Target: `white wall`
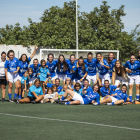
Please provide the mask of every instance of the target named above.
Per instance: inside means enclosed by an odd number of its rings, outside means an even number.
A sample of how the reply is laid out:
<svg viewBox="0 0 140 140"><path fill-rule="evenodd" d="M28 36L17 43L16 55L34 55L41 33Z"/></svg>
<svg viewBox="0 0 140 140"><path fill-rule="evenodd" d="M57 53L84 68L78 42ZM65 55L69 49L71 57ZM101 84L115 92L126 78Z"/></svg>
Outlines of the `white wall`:
<svg viewBox="0 0 140 140"><path fill-rule="evenodd" d="M21 55L24 54L25 54L29 57L30 57L34 50L34 46L26 47L25 47L22 45L8 45L8 46L4 44L0 44L0 53L4 51L7 53L9 50L14 50L15 54L15 57L20 58ZM38 48L35 55L30 63L31 65L33 63L33 59L35 58L39 59L40 62L40 48Z"/></svg>

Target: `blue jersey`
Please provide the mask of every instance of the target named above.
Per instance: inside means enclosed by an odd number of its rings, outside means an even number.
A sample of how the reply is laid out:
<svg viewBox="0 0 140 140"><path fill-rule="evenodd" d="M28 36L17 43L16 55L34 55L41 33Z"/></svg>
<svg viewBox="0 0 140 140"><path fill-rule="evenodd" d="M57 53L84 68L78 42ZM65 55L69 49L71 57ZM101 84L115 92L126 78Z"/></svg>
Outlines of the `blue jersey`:
<svg viewBox="0 0 140 140"><path fill-rule="evenodd" d="M109 85L109 89L106 89L104 85L102 88L101 86L100 91L102 95L102 97L104 97L108 95L114 94L114 90L118 87L117 86L111 85ZM110 93L109 91L110 88Z"/></svg>
<svg viewBox="0 0 140 140"><path fill-rule="evenodd" d="M37 87L34 85L32 85L29 89L28 96L31 97L35 97L32 92L35 92L37 96L42 95L43 95L43 92L41 87L39 87L41 86Z"/></svg>
<svg viewBox="0 0 140 140"><path fill-rule="evenodd" d="M94 99L95 102L99 102L100 98L100 95L97 93L89 92L91 93L87 93L83 98L84 102L84 104L88 104L92 102Z"/></svg>
<svg viewBox="0 0 140 140"><path fill-rule="evenodd" d="M63 95L65 92L66 91L63 91L59 92L59 95Z"/></svg>
<svg viewBox="0 0 140 140"><path fill-rule="evenodd" d="M104 66L101 65L100 62L97 61L97 67L99 71L100 76L101 75L106 75L104 74L108 73L108 69ZM103 61L104 65L109 66L109 63L108 65L107 60L103 59Z"/></svg>
<svg viewBox="0 0 140 140"><path fill-rule="evenodd" d="M57 92L60 93L63 88L60 86L57 87ZM49 88L51 88L54 84L47 83L46 87Z"/></svg>
<svg viewBox="0 0 140 140"><path fill-rule="evenodd" d="M112 76L113 67L115 66L115 62L118 60L114 59L111 61L110 61L109 65L110 69L108 70L110 75L111 78Z"/></svg>
<svg viewBox="0 0 140 140"><path fill-rule="evenodd" d="M22 77L27 70L28 70L28 65L29 65L26 60L24 63L23 61L19 61L19 65L20 69L18 73L20 74L18 75ZM31 60L29 56L28 60L30 63Z"/></svg>
<svg viewBox="0 0 140 140"><path fill-rule="evenodd" d="M75 77L76 71L76 67L77 63L76 65L77 61L76 61L73 63L72 64L70 60L66 60L66 61L68 68L67 73L67 77L69 77L73 80ZM73 68L74 74L72 71L72 67L75 66L75 68Z"/></svg>
<svg viewBox="0 0 140 140"><path fill-rule="evenodd" d="M137 60L136 59L134 63L132 63L128 61L126 62L125 67L126 67L132 71L131 73L128 73L128 75L139 75L140 73L140 62Z"/></svg>
<svg viewBox="0 0 140 140"><path fill-rule="evenodd" d="M24 84L25 79L26 80L26 84L29 84L29 78L24 76L23 76L21 80L21 84ZM31 79L33 75L29 75L29 76Z"/></svg>
<svg viewBox="0 0 140 140"><path fill-rule="evenodd" d="M128 97L128 96L125 92L124 94L121 90L117 90L114 92L118 94L113 96L114 97L119 100L124 100L125 103Z"/></svg>
<svg viewBox="0 0 140 140"><path fill-rule="evenodd" d="M29 80L28 77L24 77L24 75L21 80L21 84L24 84L25 79L26 80L26 84L29 84Z"/></svg>
<svg viewBox="0 0 140 140"><path fill-rule="evenodd" d="M54 59L54 62L53 60L51 64L48 60L46 64L47 65L50 73L50 77L52 78L56 75L55 71L57 63Z"/></svg>
<svg viewBox="0 0 140 140"><path fill-rule="evenodd" d="M64 67L63 63L60 63L60 70L59 70L57 65L56 73L59 74L67 74L67 69L65 72L63 69L63 65ZM58 60L56 60L56 63L58 63Z"/></svg>
<svg viewBox="0 0 140 140"><path fill-rule="evenodd" d="M85 62L85 63L88 67L88 75L90 76L92 76L96 75L96 67L97 59L92 59L91 63L90 61L89 63L88 59L87 59L83 61Z"/></svg>
<svg viewBox="0 0 140 140"><path fill-rule="evenodd" d="M40 80L41 81L46 81L47 75L48 74L50 73L48 68L44 67L46 68L40 67L40 70L39 68L38 73L40 73L40 75L38 75L38 77Z"/></svg>
<svg viewBox="0 0 140 140"><path fill-rule="evenodd" d="M87 90L86 88L87 94L89 92L93 92L93 90L91 86L88 86ZM82 90L84 87L84 85L81 85Z"/></svg>
<svg viewBox="0 0 140 140"><path fill-rule="evenodd" d="M34 64L30 65L30 68L34 69L33 70L33 77L36 77L37 79L37 73L39 69L40 65L39 63L36 68L35 66L34 68Z"/></svg>
<svg viewBox="0 0 140 140"><path fill-rule="evenodd" d="M19 60L18 59L14 57L12 60L6 60L5 65L5 69L6 67L8 72L12 72L17 71L17 67L19 67Z"/></svg>
<svg viewBox="0 0 140 140"><path fill-rule="evenodd" d="M87 71L88 73L88 68L86 64L85 66L85 70L83 71L81 66L80 66L76 68L77 70L77 78L79 81L82 77L83 79L83 75L84 76Z"/></svg>

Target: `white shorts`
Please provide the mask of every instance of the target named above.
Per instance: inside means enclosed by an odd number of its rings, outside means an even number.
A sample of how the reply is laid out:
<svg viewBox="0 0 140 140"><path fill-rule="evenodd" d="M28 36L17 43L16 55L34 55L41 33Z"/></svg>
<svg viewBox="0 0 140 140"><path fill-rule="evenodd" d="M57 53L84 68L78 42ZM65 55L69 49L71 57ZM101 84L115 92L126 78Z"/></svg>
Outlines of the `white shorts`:
<svg viewBox="0 0 140 140"><path fill-rule="evenodd" d="M102 80L102 84L104 84L105 79L106 80L110 81L108 82L111 83L110 76L110 75L111 74L107 73L104 75L100 75L99 73L99 78Z"/></svg>
<svg viewBox="0 0 140 140"><path fill-rule="evenodd" d="M126 84L128 87L128 82L125 80L126 79L120 76L116 76L115 85L118 86L120 84L118 83ZM119 88L116 88L116 90L119 90Z"/></svg>
<svg viewBox="0 0 140 140"><path fill-rule="evenodd" d="M82 96L75 92L75 93L72 99L72 100L76 101L77 100L79 100L83 106L84 103L84 101L82 97Z"/></svg>
<svg viewBox="0 0 140 140"><path fill-rule="evenodd" d="M29 83L32 84L30 83L34 84L34 83L37 78L35 77L29 79Z"/></svg>
<svg viewBox="0 0 140 140"><path fill-rule="evenodd" d="M92 79L93 85L96 81L96 77L98 76L94 75L94 76L87 75L86 79L89 81L89 85Z"/></svg>
<svg viewBox="0 0 140 140"><path fill-rule="evenodd" d="M135 80L135 84L140 84L140 76L138 75L132 75L127 77L129 77L129 85L133 85Z"/></svg>
<svg viewBox="0 0 140 140"><path fill-rule="evenodd" d="M21 82L22 77L18 75L18 80L20 80Z"/></svg>
<svg viewBox="0 0 140 140"><path fill-rule="evenodd" d="M111 101L114 102L118 100L112 96L109 97L113 100Z"/></svg>
<svg viewBox="0 0 140 140"><path fill-rule="evenodd" d="M56 74L55 76L51 78L51 82L52 81L57 78Z"/></svg>
<svg viewBox="0 0 140 140"><path fill-rule="evenodd" d="M18 74L18 73L9 72L7 73L8 75L9 82L14 83L19 80L20 80Z"/></svg>
<svg viewBox="0 0 140 140"><path fill-rule="evenodd" d="M62 79L64 82L66 80L67 76L66 74L58 74L57 73L56 78Z"/></svg>

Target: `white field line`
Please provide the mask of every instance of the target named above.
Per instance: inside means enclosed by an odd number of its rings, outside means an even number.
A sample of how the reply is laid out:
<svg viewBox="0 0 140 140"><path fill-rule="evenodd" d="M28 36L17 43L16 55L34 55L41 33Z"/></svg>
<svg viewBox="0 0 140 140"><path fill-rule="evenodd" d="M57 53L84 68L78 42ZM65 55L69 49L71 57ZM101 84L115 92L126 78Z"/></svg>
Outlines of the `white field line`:
<svg viewBox="0 0 140 140"><path fill-rule="evenodd" d="M25 118L37 119L42 120L58 121L61 122L76 123L81 124L92 125L101 126L114 128L125 129L131 130L140 131L140 129L133 128L127 127L114 126L110 125L101 124L86 122L74 121L68 120L54 119L48 118L44 118L36 117L28 116L16 115L12 114L0 113L0 115L11 116Z"/></svg>

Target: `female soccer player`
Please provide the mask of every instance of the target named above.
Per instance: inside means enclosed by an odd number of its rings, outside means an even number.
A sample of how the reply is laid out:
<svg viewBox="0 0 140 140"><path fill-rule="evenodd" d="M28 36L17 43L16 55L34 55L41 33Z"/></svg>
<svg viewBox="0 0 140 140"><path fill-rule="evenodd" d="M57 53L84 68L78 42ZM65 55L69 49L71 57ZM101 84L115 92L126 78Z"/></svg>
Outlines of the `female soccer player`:
<svg viewBox="0 0 140 140"><path fill-rule="evenodd" d="M107 80L110 82L108 83L112 82L110 80L110 76L108 70L109 69L110 69L109 65L105 59L102 60L102 56L101 53L97 53L96 56L97 60L97 64L96 64L99 71L99 77L101 81L102 85L106 79Z"/></svg>
<svg viewBox="0 0 140 140"><path fill-rule="evenodd" d="M60 102L58 103L62 104L69 105L78 104L76 105L81 104L83 104L81 105L86 104L92 103L92 104L96 102L99 102L100 97L98 93L99 87L98 85L94 85L93 90L93 92L83 93L83 95L82 96L75 92L68 89L68 91L67 89L64 95L63 95ZM65 102L67 103L63 102L63 101L68 94L71 96L72 96L72 100L73 100L75 101ZM83 90L82 92L84 92Z"/></svg>
<svg viewBox="0 0 140 140"><path fill-rule="evenodd" d="M4 52L1 53L0 66L0 87L2 90L2 102L6 101L5 100L5 98L6 88L7 82L5 74L5 67L6 57L6 53Z"/></svg>
<svg viewBox="0 0 140 140"><path fill-rule="evenodd" d="M47 63L46 61L46 66L47 66L49 70L52 83L53 84L55 84L55 80L57 77L55 71L57 65L57 61L53 60L54 58L54 56L51 52L49 55L48 53Z"/></svg>
<svg viewBox="0 0 140 140"><path fill-rule="evenodd" d="M35 103L40 101L44 98L45 94L44 96L43 93L41 86L40 88L40 80L38 79L36 79L34 83L34 85L32 85L29 89L28 96L26 98L19 100L19 103L31 103L29 102Z"/></svg>
<svg viewBox="0 0 140 140"><path fill-rule="evenodd" d="M5 65L5 70L6 78L8 82L8 90L9 102L13 102L12 99L12 93L13 81L15 84L15 90L14 97L15 99L18 95L19 92L19 99L21 99L21 90L19 90L21 87L22 86L17 83L19 83L18 80L19 80L18 76L18 72L20 68L19 65L19 61L16 57L15 59L15 54L13 50L9 50L7 54L7 56L9 59L10 60L6 60Z"/></svg>
<svg viewBox="0 0 140 140"><path fill-rule="evenodd" d="M135 56L132 52L130 59L130 61L127 61L125 65L127 68L131 70L131 73L128 73L129 79L129 98L131 103L132 101L132 91L134 82L135 82L136 90L136 99L139 99L139 90L140 76L139 78L140 70L140 62L138 60L137 61Z"/></svg>
<svg viewBox="0 0 140 140"><path fill-rule="evenodd" d="M86 79L88 79L90 85L91 79L94 85L94 82L95 84L97 77L96 79L96 75L97 71L96 73L96 67L97 59L93 59L93 55L92 52L89 52L87 55L87 59L83 61L85 62L85 63L88 67L88 73Z"/></svg>
<svg viewBox="0 0 140 140"><path fill-rule="evenodd" d="M127 101L127 96L128 98L127 93L127 87L124 83L121 88L121 90L114 91L116 92L110 96L107 97L102 100L98 103L94 103L93 105L97 105L105 103L107 103L107 105L118 105L122 104Z"/></svg>
<svg viewBox="0 0 140 140"><path fill-rule="evenodd" d="M107 61L109 65L110 69L109 68L110 80L112 78L112 74L113 68L115 65L116 60L117 61L114 56L114 54L115 53L111 52L108 54L108 58Z"/></svg>
<svg viewBox="0 0 140 140"><path fill-rule="evenodd" d="M29 83L30 77L31 79L33 75L33 71L32 68L28 68L28 69L25 73L21 80L21 88L23 89L22 92L22 100L24 97L24 95L27 90L27 94L28 93L29 89Z"/></svg>
<svg viewBox="0 0 140 140"><path fill-rule="evenodd" d="M68 68L67 73L67 77L69 77L73 83L74 84L75 84L76 76L76 72L73 73L72 70L73 67L76 67L77 63L77 61L74 54L72 54L71 53L70 58L69 60L66 60L67 66Z"/></svg>
<svg viewBox="0 0 140 140"><path fill-rule="evenodd" d="M76 76L77 74L77 80L75 81L81 84L83 84L83 81L86 77L88 72L88 68L87 65L85 65L83 57L81 56L78 60L78 63L75 70L75 67L71 68L74 70L72 70L73 72L77 71Z"/></svg>
<svg viewBox="0 0 140 140"><path fill-rule="evenodd" d="M29 63L34 56L36 52L36 51L38 48L36 45L34 48L34 51L30 57L28 58L26 54L22 54L19 60L19 65L20 69L18 73L19 73L19 76L20 80L21 80L24 74L27 70L29 65Z"/></svg>
<svg viewBox="0 0 140 140"><path fill-rule="evenodd" d="M38 62L38 59L34 59L33 62L32 66L31 64L30 67L31 68L33 69L33 77L31 79L30 77L29 84L31 86L37 78L37 73L39 69L40 65Z"/></svg>
<svg viewBox="0 0 140 140"><path fill-rule="evenodd" d="M44 59L43 60L42 58L40 67L37 73L38 77L39 80L40 78L41 83L40 81L41 85L42 85L44 81L46 81L48 75L50 75L49 69L46 67L46 63Z"/></svg>
<svg viewBox="0 0 140 140"><path fill-rule="evenodd" d="M123 65L122 64L120 60L117 60L115 63L115 65L113 69L112 76L112 84L117 86L119 83L126 84L128 87L128 80L127 71L129 73L132 71L130 70ZM118 90L118 89L119 88L115 89Z"/></svg>
<svg viewBox="0 0 140 140"><path fill-rule="evenodd" d="M57 74L57 78L61 79L62 77L63 83L64 85L65 83L65 81L67 77L67 68L68 70L67 64L65 60L65 59L64 55L60 54L58 59L57 62L57 68L56 72Z"/></svg>
<svg viewBox="0 0 140 140"><path fill-rule="evenodd" d="M104 83L103 87L100 88L100 90L102 97L106 97L105 96L113 94L115 89L120 87L121 85L121 84L120 82L118 86L110 85L108 80L105 80Z"/></svg>

